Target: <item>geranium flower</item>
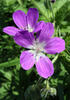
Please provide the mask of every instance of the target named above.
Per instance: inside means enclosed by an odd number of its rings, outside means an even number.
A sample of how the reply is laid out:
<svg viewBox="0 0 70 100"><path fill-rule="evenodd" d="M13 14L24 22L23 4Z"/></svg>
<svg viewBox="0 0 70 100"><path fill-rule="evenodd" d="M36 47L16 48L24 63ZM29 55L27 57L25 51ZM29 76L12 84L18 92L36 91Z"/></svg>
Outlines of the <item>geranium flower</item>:
<svg viewBox="0 0 70 100"><path fill-rule="evenodd" d="M18 28L17 28L13 26L8 26L4 28L3 27L3 32L4 32L10 35L15 36L16 33L18 33L18 31L22 30L26 30L30 32L34 32L32 33L39 31L41 28L42 23L41 25L42 21L38 22L37 23L39 15L39 14L37 9L35 8L29 8L28 13L27 11L27 15L22 11L21 10L17 10L17 11L13 13L13 20L15 24L16 24Z"/></svg>
<svg viewBox="0 0 70 100"><path fill-rule="evenodd" d="M27 50L26 50L21 53L20 60L21 67L25 70L28 70L33 67L34 63L36 66L36 68L39 75L44 78L47 78L53 75L54 71L53 65L51 60L45 55L45 53L52 54L54 54L62 52L65 48L65 41L62 39L58 37L54 37L52 38L53 33L54 35L54 29L53 24L48 22L49 23L43 23L42 30L37 33L36 37L33 36L35 35L31 33L33 32L23 31L19 31L14 37L15 42L19 45L25 48L27 48Z"/></svg>

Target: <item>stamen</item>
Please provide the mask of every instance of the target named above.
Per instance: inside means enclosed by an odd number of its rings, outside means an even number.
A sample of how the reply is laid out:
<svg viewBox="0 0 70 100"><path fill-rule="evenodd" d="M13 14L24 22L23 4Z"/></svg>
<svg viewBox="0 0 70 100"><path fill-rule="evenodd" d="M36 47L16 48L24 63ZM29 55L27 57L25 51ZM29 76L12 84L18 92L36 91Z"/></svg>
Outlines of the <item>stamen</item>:
<svg viewBox="0 0 70 100"><path fill-rule="evenodd" d="M28 24L27 30L30 32L33 32L34 29Z"/></svg>
<svg viewBox="0 0 70 100"><path fill-rule="evenodd" d="M44 56L45 49L44 51L45 42L40 43L39 40L35 40L33 44L30 48L32 51L30 52L34 54L34 57L37 62L38 60L41 56Z"/></svg>

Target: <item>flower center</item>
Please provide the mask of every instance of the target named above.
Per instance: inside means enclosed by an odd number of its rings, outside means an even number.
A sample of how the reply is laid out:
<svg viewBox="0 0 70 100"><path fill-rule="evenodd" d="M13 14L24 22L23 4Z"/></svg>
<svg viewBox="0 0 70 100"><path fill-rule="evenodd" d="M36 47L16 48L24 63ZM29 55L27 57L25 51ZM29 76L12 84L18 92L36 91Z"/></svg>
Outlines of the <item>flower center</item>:
<svg viewBox="0 0 70 100"><path fill-rule="evenodd" d="M28 24L29 25L23 28L23 29L28 31L29 32L33 32L34 29Z"/></svg>
<svg viewBox="0 0 70 100"><path fill-rule="evenodd" d="M44 52L44 50L45 42L40 43L39 40L35 40L37 41L34 41L33 45L33 49L38 53L40 52Z"/></svg>
<svg viewBox="0 0 70 100"><path fill-rule="evenodd" d="M28 24L27 30L30 32L33 32L34 29Z"/></svg>
<svg viewBox="0 0 70 100"><path fill-rule="evenodd" d="M35 40L37 41L34 41L33 45L30 47L31 51L30 49L31 53L33 53L36 60L37 62L38 60L41 56L46 56L44 55L45 49L44 51L45 42L40 43L39 40Z"/></svg>

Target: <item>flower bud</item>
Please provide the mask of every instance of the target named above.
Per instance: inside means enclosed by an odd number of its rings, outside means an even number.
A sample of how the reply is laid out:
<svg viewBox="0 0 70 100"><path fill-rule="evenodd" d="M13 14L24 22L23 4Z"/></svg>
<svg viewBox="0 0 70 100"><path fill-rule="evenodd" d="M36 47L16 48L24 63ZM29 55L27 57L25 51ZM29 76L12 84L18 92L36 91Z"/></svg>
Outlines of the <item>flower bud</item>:
<svg viewBox="0 0 70 100"><path fill-rule="evenodd" d="M50 94L51 96L55 95L56 97L57 92L55 88L51 88L50 90Z"/></svg>
<svg viewBox="0 0 70 100"><path fill-rule="evenodd" d="M51 0L51 3L53 3L57 0Z"/></svg>

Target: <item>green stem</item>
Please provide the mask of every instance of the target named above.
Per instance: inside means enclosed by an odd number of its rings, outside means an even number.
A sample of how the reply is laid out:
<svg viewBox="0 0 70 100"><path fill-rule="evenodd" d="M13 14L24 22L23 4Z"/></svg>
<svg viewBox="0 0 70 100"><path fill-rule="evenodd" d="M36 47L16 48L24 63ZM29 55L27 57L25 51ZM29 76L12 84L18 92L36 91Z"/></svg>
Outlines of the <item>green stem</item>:
<svg viewBox="0 0 70 100"><path fill-rule="evenodd" d="M50 0L50 6L52 14L52 16L54 20L55 23L55 15L54 14L52 4Z"/></svg>
<svg viewBox="0 0 70 100"><path fill-rule="evenodd" d="M53 65L55 63L58 58L59 55L56 55L54 59L52 61Z"/></svg>
<svg viewBox="0 0 70 100"><path fill-rule="evenodd" d="M21 0L17 0L19 4L23 7L23 1Z"/></svg>
<svg viewBox="0 0 70 100"><path fill-rule="evenodd" d="M50 87L49 82L50 81L46 80L46 87L48 91Z"/></svg>

